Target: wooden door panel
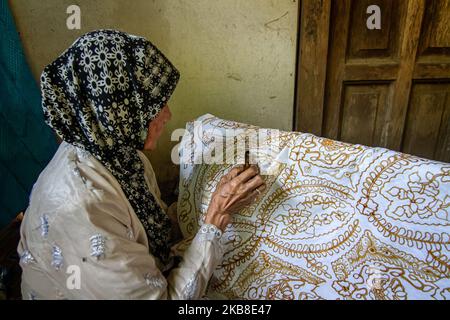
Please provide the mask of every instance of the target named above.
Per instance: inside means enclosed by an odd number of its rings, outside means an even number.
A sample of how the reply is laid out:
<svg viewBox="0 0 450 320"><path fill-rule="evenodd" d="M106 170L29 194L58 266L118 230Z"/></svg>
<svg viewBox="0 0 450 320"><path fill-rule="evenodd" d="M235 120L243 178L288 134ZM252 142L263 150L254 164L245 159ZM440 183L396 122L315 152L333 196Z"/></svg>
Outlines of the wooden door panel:
<svg viewBox="0 0 450 320"><path fill-rule="evenodd" d="M447 99L445 110L442 117L441 126L435 152L434 159L450 163L450 95L447 90L447 95L446 99Z"/></svg>
<svg viewBox="0 0 450 320"><path fill-rule="evenodd" d="M328 40L330 13L331 4L330 0L321 1L313 0L303 0L299 6L300 13L299 26L298 67L297 78L296 107L294 121L295 129L298 131L309 132L318 135L322 135L323 111L326 72L327 68Z"/></svg>
<svg viewBox="0 0 450 320"><path fill-rule="evenodd" d="M441 79L450 77L450 0L428 0L424 16L420 42L418 50L417 57L413 78L416 79Z"/></svg>
<svg viewBox="0 0 450 320"><path fill-rule="evenodd" d="M423 21L423 25L418 56L423 57L434 55L446 56L447 60L448 60L450 53L450 0L428 0Z"/></svg>
<svg viewBox="0 0 450 320"><path fill-rule="evenodd" d="M449 89L450 81L450 0L321 0L303 0L301 7L300 50L298 78L296 129L343 141L387 148L445 161L450 159ZM381 30L371 30L367 29L367 7L377 5L381 10ZM323 42L328 38L328 46Z"/></svg>
<svg viewBox="0 0 450 320"><path fill-rule="evenodd" d="M331 17L329 53L327 64L327 75L325 91L325 104L323 112L323 128L322 132L324 136L334 139L338 139L340 128L340 114L342 99L344 77L345 73L345 58L347 50L351 4L351 0L344 0L337 3L332 1Z"/></svg>
<svg viewBox="0 0 450 320"><path fill-rule="evenodd" d="M449 138L450 90L450 84L434 84L420 83L413 85L412 94L405 130L405 137L403 147L404 152L428 158L450 162L450 142Z"/></svg>
<svg viewBox="0 0 450 320"><path fill-rule="evenodd" d="M380 138L376 136L376 132L379 132L382 124L378 116L383 113L387 101L389 86L384 84L372 85L364 85L346 84L344 90L344 97L342 115L341 133L338 139L347 142L368 145L373 145L378 142L374 141Z"/></svg>
<svg viewBox="0 0 450 320"><path fill-rule="evenodd" d="M350 134L347 129L343 132L342 124L346 124L345 117L342 113L348 100L341 95L345 92L344 84L351 82L355 84L362 83L368 84L367 90L371 88L375 96L380 95L378 84L382 83L383 92L388 93L385 97L383 106L379 113L379 125L367 125L361 124L354 128L365 128L368 132L364 134L357 132L350 135L356 137L365 137L365 140L347 142L367 143L370 139L369 145L376 145L396 149L400 148L402 132L399 128L403 128L405 113L405 108L397 108L398 105L407 105L407 98L411 84L403 79L411 79L412 72L410 60L411 53L417 48L417 41L412 45L406 40L405 35L409 38L418 27L417 19L412 13L411 5L406 1L393 1L346 0L332 2L332 15L330 41L330 52L328 64L323 130L324 136L345 141ZM382 30L369 30L366 25L367 16L366 12L368 5L377 5L381 8L382 16ZM371 103L360 100L361 108ZM367 94L368 100L373 95ZM407 93L406 97L399 92Z"/></svg>
<svg viewBox="0 0 450 320"><path fill-rule="evenodd" d="M350 8L349 35L348 41L347 60L359 59L378 58L386 58L395 59L398 55L400 38L399 34L402 16L401 13L404 12L405 0L381 0L377 1L369 0L357 0L351 2ZM382 30L369 30L366 25L367 9L370 5L378 5L382 10L381 20Z"/></svg>

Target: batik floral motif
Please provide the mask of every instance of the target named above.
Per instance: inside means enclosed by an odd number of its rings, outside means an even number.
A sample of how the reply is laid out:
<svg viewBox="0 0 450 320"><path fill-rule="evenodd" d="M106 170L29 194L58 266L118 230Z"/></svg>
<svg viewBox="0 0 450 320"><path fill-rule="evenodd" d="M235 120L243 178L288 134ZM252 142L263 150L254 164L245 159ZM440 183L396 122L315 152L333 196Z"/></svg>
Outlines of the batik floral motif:
<svg viewBox="0 0 450 320"><path fill-rule="evenodd" d="M279 169L274 176L264 176L267 187L259 199L247 208L234 214L232 223L222 235L227 245L223 259L215 272L208 291L212 295L240 299L450 299L450 206L450 165L383 149L347 144L302 133L282 132L280 141L289 151L273 158L273 162L279 162ZM178 213L182 231L186 237L193 236L199 228L199 224L206 211L208 202L221 176L231 169L232 165L186 165L181 166ZM196 120L202 122L203 130L250 129L248 125L222 120L209 114ZM192 132L192 126L188 125L188 131Z"/></svg>

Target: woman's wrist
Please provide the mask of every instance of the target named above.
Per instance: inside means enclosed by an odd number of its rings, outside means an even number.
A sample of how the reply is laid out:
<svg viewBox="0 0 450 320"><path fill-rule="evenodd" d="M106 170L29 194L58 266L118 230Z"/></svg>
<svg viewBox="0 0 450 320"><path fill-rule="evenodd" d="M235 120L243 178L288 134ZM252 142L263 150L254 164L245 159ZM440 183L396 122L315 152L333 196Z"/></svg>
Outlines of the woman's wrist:
<svg viewBox="0 0 450 320"><path fill-rule="evenodd" d="M226 213L223 213L216 209L212 206L210 206L206 214L204 222L206 224L210 224L214 225L220 229L223 232L228 224L229 220Z"/></svg>
<svg viewBox="0 0 450 320"><path fill-rule="evenodd" d="M219 228L219 229L223 231L224 229L223 223L222 222L220 218L215 214L209 214L207 213L205 217L205 224L209 224L214 225Z"/></svg>

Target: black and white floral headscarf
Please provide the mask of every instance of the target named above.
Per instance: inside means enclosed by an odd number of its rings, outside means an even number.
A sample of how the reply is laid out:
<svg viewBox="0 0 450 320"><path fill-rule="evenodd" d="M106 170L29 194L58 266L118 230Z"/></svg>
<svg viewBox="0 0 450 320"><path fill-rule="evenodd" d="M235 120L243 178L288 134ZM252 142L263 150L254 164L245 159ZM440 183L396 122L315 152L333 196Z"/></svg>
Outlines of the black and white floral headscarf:
<svg viewBox="0 0 450 320"><path fill-rule="evenodd" d="M99 30L85 34L78 39L59 57L44 69L41 77L42 103L46 122L64 141L88 151L106 167L116 178L147 232L151 253L165 263L169 255L170 220L154 199L145 182L143 165L136 150L142 150L147 136L149 122L155 118L172 94L179 79L179 73L166 57L151 43L144 38L113 30Z"/></svg>

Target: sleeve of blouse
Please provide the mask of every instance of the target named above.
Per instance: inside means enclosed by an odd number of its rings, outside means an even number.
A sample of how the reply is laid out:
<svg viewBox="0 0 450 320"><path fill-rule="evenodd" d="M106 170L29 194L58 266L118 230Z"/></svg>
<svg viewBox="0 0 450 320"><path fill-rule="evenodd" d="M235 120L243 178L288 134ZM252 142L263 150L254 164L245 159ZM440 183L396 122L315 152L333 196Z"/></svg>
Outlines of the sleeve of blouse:
<svg viewBox="0 0 450 320"><path fill-rule="evenodd" d="M168 277L168 294L171 299L186 299L184 300L198 299L204 296L210 279L214 270L220 262L223 255L223 249L220 241L222 233L215 225L204 224L200 229L194 238L191 244L184 253L181 262L178 267L172 270Z"/></svg>
<svg viewBox="0 0 450 320"><path fill-rule="evenodd" d="M95 228L90 232L90 256L81 265L81 288L80 297L95 299L199 299L204 295L212 273L220 261L222 254L222 249L220 240L222 233L218 228L212 225L203 225L188 248L183 253L181 261L177 267L172 270L166 279L157 266L155 258L148 251L147 247L127 237L127 227L116 217L121 215L118 211L125 210L116 197L109 197L104 194L102 201L97 201L88 208L88 215Z"/></svg>

